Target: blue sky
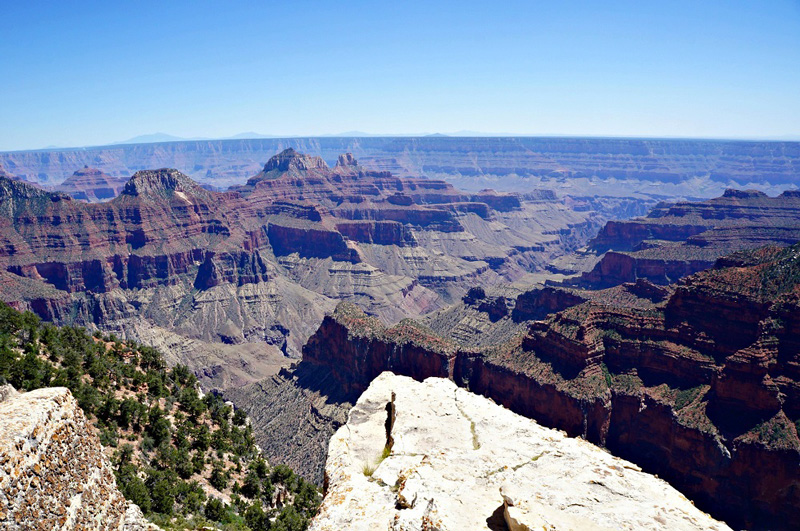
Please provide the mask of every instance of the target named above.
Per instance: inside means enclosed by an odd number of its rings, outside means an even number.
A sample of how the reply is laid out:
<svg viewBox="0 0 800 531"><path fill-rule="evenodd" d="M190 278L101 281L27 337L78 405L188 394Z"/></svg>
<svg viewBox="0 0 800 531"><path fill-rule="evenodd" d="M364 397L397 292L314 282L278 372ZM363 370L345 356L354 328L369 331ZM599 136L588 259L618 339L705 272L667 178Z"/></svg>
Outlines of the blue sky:
<svg viewBox="0 0 800 531"><path fill-rule="evenodd" d="M280 135L316 135L355 130L373 133L427 133L465 130L533 135L662 136L742 138L800 138L800 1L739 1L469 2L302 2L146 2L48 2L5 0L0 5L0 150L103 144L157 131L184 137L224 137L247 131Z"/></svg>

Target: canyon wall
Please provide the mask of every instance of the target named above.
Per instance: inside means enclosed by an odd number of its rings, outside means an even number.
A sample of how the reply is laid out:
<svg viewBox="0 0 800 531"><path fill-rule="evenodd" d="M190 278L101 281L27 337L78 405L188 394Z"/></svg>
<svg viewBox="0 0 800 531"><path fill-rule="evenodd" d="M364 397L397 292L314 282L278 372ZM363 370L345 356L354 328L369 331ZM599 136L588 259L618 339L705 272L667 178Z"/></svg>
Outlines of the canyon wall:
<svg viewBox="0 0 800 531"><path fill-rule="evenodd" d="M522 189L533 180L554 183L564 179L575 181L583 178L616 179L606 185L610 188L625 186L624 181L635 182L640 191L653 191L649 183L661 183L659 194L683 183L690 196L711 196L730 183L757 183L783 187L800 184L800 142L787 142L596 138L494 137L372 137L366 138L321 137L307 138L190 141L48 150L0 153L0 164L10 173L47 184L59 183L86 165L116 177L127 176L146 168L174 167L196 179L223 186L242 183L257 172L273 154L290 147L318 156L332 164L342 152L353 153L366 168L398 174L454 179L461 186L477 190L494 181ZM708 194L706 185L697 186L702 179L717 186Z"/></svg>
<svg viewBox="0 0 800 531"><path fill-rule="evenodd" d="M783 250L775 248L732 256L714 269L693 276L666 290L642 282L593 293L590 299L533 324L525 335L498 346L473 351L408 320L390 328L345 303L326 319L304 348L303 365L317 367L351 396L362 394L383 370L419 379L445 377L476 393L482 394L518 413L603 446L667 480L711 514L736 526L784 528L800 517L800 444L796 427L800 417L800 351L797 333L800 310L800 249L796 246Z"/></svg>
<svg viewBox="0 0 800 531"><path fill-rule="evenodd" d="M595 253L605 253L592 270L566 281L566 285L595 288L603 288L641 279L665 285L684 277L711 267L718 258L735 251L774 245L785 246L800 242L800 193L791 190L785 191L776 197L770 197L760 191L727 189L721 197L699 202L680 202L673 204L658 204L647 216L628 220L609 221L589 243L588 249Z"/></svg>

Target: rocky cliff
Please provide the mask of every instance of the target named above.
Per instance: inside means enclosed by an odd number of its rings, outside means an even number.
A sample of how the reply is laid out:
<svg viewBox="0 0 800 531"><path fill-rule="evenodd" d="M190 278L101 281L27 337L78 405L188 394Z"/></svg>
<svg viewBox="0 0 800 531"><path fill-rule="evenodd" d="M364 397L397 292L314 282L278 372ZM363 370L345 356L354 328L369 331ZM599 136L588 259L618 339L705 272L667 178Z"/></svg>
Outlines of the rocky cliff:
<svg viewBox="0 0 800 531"><path fill-rule="evenodd" d="M486 399L458 388L447 379L429 378L422 383L386 372L376 377L349 413L348 422L331 438L326 467L326 492L321 508L311 525L311 531L389 529L394 530L535 529L730 529L702 512L667 483L641 471L637 465L615 457L585 441L566 437L562 432L545 428Z"/></svg>
<svg viewBox="0 0 800 531"><path fill-rule="evenodd" d="M786 191L776 197L770 197L760 191L727 189L721 197L701 202L683 202L657 205L646 217L623 221L609 221L589 244L590 251L605 254L592 270L566 284L596 288L607 287L643 278L658 284L668 284L693 273L707 269L719 258L733 251L756 248L771 245L790 245L800 241L800 194L794 191Z"/></svg>
<svg viewBox="0 0 800 531"><path fill-rule="evenodd" d="M66 388L47 388L20 394L6 386L0 389L0 527L9 531L38 529L45 530L84 530L157 531L157 527L147 522L138 507L126 501L118 490L111 466L94 432L89 426L78 404Z"/></svg>
<svg viewBox="0 0 800 531"><path fill-rule="evenodd" d="M706 511L736 526L786 528L800 517L800 440L797 427L800 422L800 347L797 318L800 313L800 246L738 253L720 261L715 268L689 277L679 284L664 288L642 281L599 291L581 293L585 302L570 300L571 307L532 324L526 333L512 337L507 343L478 349L442 337L410 320L389 328L350 305L340 305L335 314L326 319L304 348L303 371L317 370L336 383L349 400L366 390L379 373L388 370L420 380L430 377L448 378L465 388L488 397L518 413L603 446L667 480Z"/></svg>
<svg viewBox="0 0 800 531"><path fill-rule="evenodd" d="M605 218L592 212L577 212L553 197L523 202L518 195L485 191L474 195L462 192L443 181L403 177L364 168L348 153L332 169L321 159L287 149L269 160L248 184L228 193L209 191L176 169L138 170L114 200L89 204L62 193L49 193L16 180L0 179L0 265L3 299L19 309L28 309L53 322L101 328L163 348L171 362L184 362L194 369L208 387L238 386L273 374L299 354L301 347L338 300L351 301L390 322L432 311L461 296L469 284L488 285L521 278L585 241ZM83 177L97 176L95 170L83 169Z"/></svg>

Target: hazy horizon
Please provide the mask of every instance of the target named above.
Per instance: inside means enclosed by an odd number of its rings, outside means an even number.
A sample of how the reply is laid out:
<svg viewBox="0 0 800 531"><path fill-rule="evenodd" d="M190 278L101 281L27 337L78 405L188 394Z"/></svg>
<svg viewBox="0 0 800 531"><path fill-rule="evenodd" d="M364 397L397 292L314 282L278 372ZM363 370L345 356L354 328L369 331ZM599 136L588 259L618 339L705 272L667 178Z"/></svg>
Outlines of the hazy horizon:
<svg viewBox="0 0 800 531"><path fill-rule="evenodd" d="M315 138L415 138L436 137L461 138L546 138L605 139L658 140L675 141L684 140L732 142L781 142L800 143L800 136L751 138L747 137L703 137L669 136L599 135L547 134L516 134L469 132L439 133L420 133L416 134L392 133L383 134L355 131L336 134L304 135L267 135L247 136L243 133L226 137L199 137L189 138L177 137L164 133L145 134L125 140L98 144L67 146L59 146L51 145L42 147L26 148L11 150L0 150L0 154L18 151L62 151L147 144L213 141L256 140L281 140ZM148 137L157 137L163 135L172 138L158 139Z"/></svg>
<svg viewBox="0 0 800 531"><path fill-rule="evenodd" d="M678 2L654 5L617 0L602 4L575 1L556 5L542 2L512 2L496 8L475 2L381 4L291 4L188 2L143 2L131 7L92 2L0 6L6 26L0 38L6 82L0 89L0 151L101 146L159 133L182 138L224 139L249 131L275 138L341 136L344 131L363 131L372 136L457 135L465 130L479 136L598 137L800 141L800 3L786 0L762 2Z"/></svg>

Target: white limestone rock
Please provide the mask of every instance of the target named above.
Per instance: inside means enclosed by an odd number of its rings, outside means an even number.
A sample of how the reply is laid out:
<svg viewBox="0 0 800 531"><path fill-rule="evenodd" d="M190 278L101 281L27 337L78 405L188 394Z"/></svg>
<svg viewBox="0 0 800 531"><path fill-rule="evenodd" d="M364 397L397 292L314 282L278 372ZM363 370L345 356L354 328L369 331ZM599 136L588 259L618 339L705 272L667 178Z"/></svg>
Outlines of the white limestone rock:
<svg viewBox="0 0 800 531"><path fill-rule="evenodd" d="M327 491L319 513L310 526L312 531L339 530L450 530L508 528L514 531L533 529L557 530L618 529L724 530L730 528L706 515L667 483L581 439L570 438L559 431L543 427L488 400L459 388L451 381L432 377L422 383L386 372L375 379L350 412L348 421L330 440L326 470ZM386 447L388 456L382 459Z"/></svg>
<svg viewBox="0 0 800 531"><path fill-rule="evenodd" d="M137 506L126 501L118 489L110 463L103 451L98 437L89 426L82 411L67 388L49 388L23 393L3 388L0 403L0 529L9 531L54 530L68 531L73 530L153 531L160 529L145 520Z"/></svg>

